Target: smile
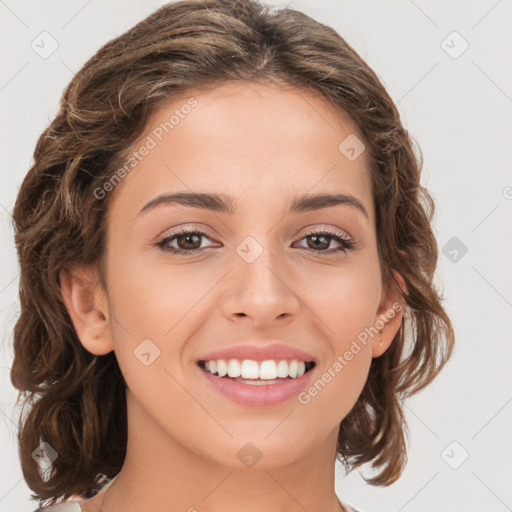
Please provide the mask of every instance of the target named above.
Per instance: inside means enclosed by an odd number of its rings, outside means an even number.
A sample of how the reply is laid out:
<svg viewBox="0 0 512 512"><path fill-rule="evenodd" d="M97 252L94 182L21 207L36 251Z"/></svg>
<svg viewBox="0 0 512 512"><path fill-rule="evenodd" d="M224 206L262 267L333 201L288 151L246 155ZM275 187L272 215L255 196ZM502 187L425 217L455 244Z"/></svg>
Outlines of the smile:
<svg viewBox="0 0 512 512"><path fill-rule="evenodd" d="M268 406L280 404L296 396L307 384L313 369L317 364L312 361L304 361L295 359L289 360L283 359L258 361L247 359L240 360L232 358L227 360L222 359L206 361L200 360L197 364L202 374L213 388L222 395L239 404L254 406Z"/></svg>

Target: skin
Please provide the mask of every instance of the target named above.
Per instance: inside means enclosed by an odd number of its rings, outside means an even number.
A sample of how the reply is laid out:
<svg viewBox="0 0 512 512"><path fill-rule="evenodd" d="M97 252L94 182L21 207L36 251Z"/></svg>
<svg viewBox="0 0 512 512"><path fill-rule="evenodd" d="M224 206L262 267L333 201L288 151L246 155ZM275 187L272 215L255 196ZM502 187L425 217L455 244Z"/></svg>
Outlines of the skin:
<svg viewBox="0 0 512 512"><path fill-rule="evenodd" d="M259 408L239 405L218 394L201 376L195 362L208 352L250 340L276 339L315 355L317 379L348 349L359 333L371 326L396 303L405 304L395 292L382 286L376 239L375 216L366 152L351 162L337 149L341 141L358 130L347 118L311 91L235 82L222 85L208 92L186 91L199 102L117 186L108 216L107 291L100 287L96 269L75 267L61 275L63 297L83 347L98 356L114 350L127 383L129 435L125 465L108 491L82 503L85 512L105 512L151 510L277 512L340 511L334 488L335 453L339 424L355 404L367 378L371 360L386 351L400 326L402 310L386 323L380 336L370 337L365 347L306 405L294 398L280 405ZM161 205L137 217L144 204L160 194L180 191L228 194L240 204L234 215L174 204ZM358 198L368 212L368 218L354 206L339 205L315 211L283 214L283 209L297 194L348 193ZM176 255L165 252L154 245L180 227L196 227L212 234L192 242L174 239L173 248L212 247L201 255ZM306 235L313 227L340 230L356 242L354 250L322 253ZM235 250L248 235L257 240L264 252L252 263L247 263ZM159 348L161 354L147 367L133 354L136 347L147 337ZM176 100L155 112L140 140L173 114L186 100ZM250 440L263 456L249 469L238 459L237 452ZM320 239L325 252L341 246L333 238Z"/></svg>

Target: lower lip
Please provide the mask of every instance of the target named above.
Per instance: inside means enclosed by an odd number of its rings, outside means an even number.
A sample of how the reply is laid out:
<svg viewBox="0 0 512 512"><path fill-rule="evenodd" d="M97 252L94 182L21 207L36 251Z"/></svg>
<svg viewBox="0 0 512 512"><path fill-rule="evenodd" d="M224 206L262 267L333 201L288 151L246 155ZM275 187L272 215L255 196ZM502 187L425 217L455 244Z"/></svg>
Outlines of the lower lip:
<svg viewBox="0 0 512 512"><path fill-rule="evenodd" d="M262 407L276 405L283 403L298 395L306 386L314 369L312 369L301 376L294 379L290 378L279 383L264 385L257 385L245 384L229 378L222 378L214 375L198 366L199 370L216 391L237 403L243 405L255 406Z"/></svg>

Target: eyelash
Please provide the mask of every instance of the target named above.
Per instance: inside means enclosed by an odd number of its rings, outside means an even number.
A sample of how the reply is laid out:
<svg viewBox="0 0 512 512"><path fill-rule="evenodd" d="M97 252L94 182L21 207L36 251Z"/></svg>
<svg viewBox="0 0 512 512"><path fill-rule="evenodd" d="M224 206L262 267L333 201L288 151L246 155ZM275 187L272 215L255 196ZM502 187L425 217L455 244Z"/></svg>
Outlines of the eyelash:
<svg viewBox="0 0 512 512"><path fill-rule="evenodd" d="M341 251L346 252L353 249L355 246L355 241L340 232L314 228L314 229L304 235L299 240L313 236L325 236L341 244L341 247L329 250L316 250L308 248L300 248L309 252L324 254L332 254ZM163 251L166 252L185 256L194 254L197 255L202 254L212 247L201 248L203 249L187 250L176 249L168 245L171 241L180 236L190 234L198 235L202 237L211 238L208 234L195 228L189 229L181 228L180 230L164 238L156 243L155 245Z"/></svg>

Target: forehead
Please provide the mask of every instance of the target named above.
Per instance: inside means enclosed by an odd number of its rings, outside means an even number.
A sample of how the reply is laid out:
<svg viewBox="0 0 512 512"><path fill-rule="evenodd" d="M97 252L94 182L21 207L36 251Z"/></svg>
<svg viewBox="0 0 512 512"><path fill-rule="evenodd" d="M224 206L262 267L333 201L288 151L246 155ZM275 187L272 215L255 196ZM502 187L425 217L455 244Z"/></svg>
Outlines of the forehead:
<svg viewBox="0 0 512 512"><path fill-rule="evenodd" d="M127 152L127 158L136 156L130 171L117 186L111 208L125 217L134 218L147 201L164 192L184 192L217 193L238 198L237 204L259 206L275 201L292 201L295 196L310 193L343 193L356 196L364 205L373 220L373 205L366 150L356 159L347 157L346 145L360 144L361 138L355 125L340 109L336 108L318 93L310 90L242 82L230 82L207 91L190 90L157 109L150 118L141 137ZM359 153L361 146L355 148Z"/></svg>

